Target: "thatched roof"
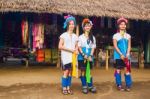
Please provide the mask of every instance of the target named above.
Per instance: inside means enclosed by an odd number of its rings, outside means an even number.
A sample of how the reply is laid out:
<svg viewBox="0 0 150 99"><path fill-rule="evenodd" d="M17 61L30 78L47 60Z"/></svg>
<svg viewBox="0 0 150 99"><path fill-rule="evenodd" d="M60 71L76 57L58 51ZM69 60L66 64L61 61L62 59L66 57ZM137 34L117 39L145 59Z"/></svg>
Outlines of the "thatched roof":
<svg viewBox="0 0 150 99"><path fill-rule="evenodd" d="M131 19L135 19L150 20L150 0L0 0L0 12L8 12L8 11L12 12L17 11L22 12L26 12L47 13L57 13L59 14L64 13L68 13L77 15L94 16L103 16L114 17L118 17L123 16Z"/></svg>

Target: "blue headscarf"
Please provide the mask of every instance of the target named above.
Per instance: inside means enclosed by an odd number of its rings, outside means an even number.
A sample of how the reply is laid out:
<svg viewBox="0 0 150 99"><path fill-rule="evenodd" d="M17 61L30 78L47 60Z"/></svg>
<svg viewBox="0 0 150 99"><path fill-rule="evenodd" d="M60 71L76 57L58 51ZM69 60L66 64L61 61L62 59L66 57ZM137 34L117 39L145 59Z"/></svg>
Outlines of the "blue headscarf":
<svg viewBox="0 0 150 99"><path fill-rule="evenodd" d="M70 21L74 21L75 27L76 25L76 21L74 17L70 15L63 17L67 20L65 20L63 28L66 29L68 24Z"/></svg>

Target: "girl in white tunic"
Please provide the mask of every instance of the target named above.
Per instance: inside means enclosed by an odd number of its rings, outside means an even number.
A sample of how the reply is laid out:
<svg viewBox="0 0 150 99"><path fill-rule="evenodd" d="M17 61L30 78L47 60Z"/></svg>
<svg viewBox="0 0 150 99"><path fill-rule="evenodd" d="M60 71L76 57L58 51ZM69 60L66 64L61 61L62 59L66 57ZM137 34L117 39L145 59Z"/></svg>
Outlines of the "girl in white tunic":
<svg viewBox="0 0 150 99"><path fill-rule="evenodd" d="M63 70L62 83L62 90L63 94L72 94L72 91L70 90L71 82L72 76L71 78L72 64L72 57L73 53L76 53L77 55L77 50L78 50L77 46L78 38L73 32L76 24L75 18L72 16L68 16L67 15L66 20L64 24L64 29L67 29L67 31L61 34L60 37L59 46L58 46L61 51L61 61Z"/></svg>

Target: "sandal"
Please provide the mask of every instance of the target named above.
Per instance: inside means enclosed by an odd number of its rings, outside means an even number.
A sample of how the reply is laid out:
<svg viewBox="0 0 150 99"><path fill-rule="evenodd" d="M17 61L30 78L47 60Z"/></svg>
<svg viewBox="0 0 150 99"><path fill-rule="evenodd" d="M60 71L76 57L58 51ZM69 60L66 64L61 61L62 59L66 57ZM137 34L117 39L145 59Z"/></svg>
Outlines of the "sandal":
<svg viewBox="0 0 150 99"><path fill-rule="evenodd" d="M93 87L89 88L89 91L93 93L94 93L98 92L96 91L96 87Z"/></svg>
<svg viewBox="0 0 150 99"><path fill-rule="evenodd" d="M120 85L116 87L118 88L117 89L120 91L124 91L124 88Z"/></svg>
<svg viewBox="0 0 150 99"><path fill-rule="evenodd" d="M70 89L67 90L68 94L69 94L73 95L73 91Z"/></svg>
<svg viewBox="0 0 150 99"><path fill-rule="evenodd" d="M85 87L82 87L82 91L85 95L86 94L88 93L88 89L87 86L83 86Z"/></svg>
<svg viewBox="0 0 150 99"><path fill-rule="evenodd" d="M62 92L64 95L67 95L68 93L67 89L63 89Z"/></svg>
<svg viewBox="0 0 150 99"><path fill-rule="evenodd" d="M125 91L130 92L131 91L130 87L126 87L125 90Z"/></svg>

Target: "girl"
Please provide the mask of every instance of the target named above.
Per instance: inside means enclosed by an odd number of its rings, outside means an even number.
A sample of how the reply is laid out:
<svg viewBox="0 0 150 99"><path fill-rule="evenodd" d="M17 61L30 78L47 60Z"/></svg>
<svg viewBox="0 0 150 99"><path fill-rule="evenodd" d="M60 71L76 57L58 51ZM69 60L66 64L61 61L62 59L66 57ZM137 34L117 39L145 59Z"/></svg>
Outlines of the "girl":
<svg viewBox="0 0 150 99"><path fill-rule="evenodd" d="M131 85L132 85L132 81L130 72L130 68L127 68L126 60L129 61L130 52L131 48L131 36L127 33L126 32L126 25L128 22L128 20L122 17L123 18L119 18L117 21L118 27L118 32L113 35L113 39L114 51L115 67L116 68L115 73L115 79L117 87L117 88L122 91L125 89L122 86L121 73L121 69L125 69L125 74L124 74L126 86L126 91L130 91Z"/></svg>
<svg viewBox="0 0 150 99"><path fill-rule="evenodd" d="M87 94L89 90L90 91L93 93L97 92L96 91L96 89L93 85L92 76L90 79L90 83L87 83L86 79L87 81L87 79L85 75L86 75L86 70L87 62L90 61L90 68L92 68L93 57L94 51L96 47L96 40L94 36L92 35L91 30L93 23L92 25L92 21L90 21L90 20L86 18L86 19L83 20L82 25L82 26L84 33L79 36L79 40L78 45L80 54L78 56L78 65L81 72L81 76L80 77L82 85L82 92L85 94Z"/></svg>
<svg viewBox="0 0 150 99"><path fill-rule="evenodd" d="M77 44L78 38L73 32L74 29L76 25L76 21L74 17L69 15L66 18L65 16L66 20L64 24L64 29L68 28L67 29L67 31L62 34L61 33L59 44L59 46L58 46L61 51L61 60L63 67L62 65L63 69L62 84L62 92L64 95L71 94L72 94L72 91L70 90L71 82L72 76L71 78L72 62L72 55L73 53L77 54L77 49L78 51Z"/></svg>

